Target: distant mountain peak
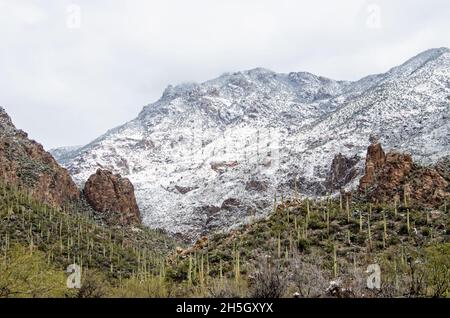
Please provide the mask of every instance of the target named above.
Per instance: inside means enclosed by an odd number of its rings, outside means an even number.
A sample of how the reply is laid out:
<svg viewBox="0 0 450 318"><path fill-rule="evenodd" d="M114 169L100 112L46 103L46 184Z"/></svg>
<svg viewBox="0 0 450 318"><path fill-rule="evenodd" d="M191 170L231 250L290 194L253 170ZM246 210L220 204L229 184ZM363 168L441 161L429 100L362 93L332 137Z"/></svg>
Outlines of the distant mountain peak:
<svg viewBox="0 0 450 318"><path fill-rule="evenodd" d="M432 55L436 56L439 55L446 53L450 53L450 48L444 47L441 47L437 48L433 48L426 50L421 53L420 53L416 56L425 55Z"/></svg>
<svg viewBox="0 0 450 318"><path fill-rule="evenodd" d="M404 63L399 66L392 68L387 74L394 75L401 75L406 76L411 74L415 72L429 63L435 61L444 55L448 55L449 58L450 49L444 47L440 48L436 48L427 50L411 58Z"/></svg>
<svg viewBox="0 0 450 318"><path fill-rule="evenodd" d="M442 48L434 48L427 50L424 51L409 59L404 63L397 67L399 67L399 68L412 64L416 64L420 65L425 63L431 61L435 60L442 56L442 55L450 53L450 49L445 47L440 47Z"/></svg>
<svg viewBox="0 0 450 318"><path fill-rule="evenodd" d="M4 108L0 106L0 132L4 133L2 134L8 134L13 133L17 130L16 129L10 117Z"/></svg>

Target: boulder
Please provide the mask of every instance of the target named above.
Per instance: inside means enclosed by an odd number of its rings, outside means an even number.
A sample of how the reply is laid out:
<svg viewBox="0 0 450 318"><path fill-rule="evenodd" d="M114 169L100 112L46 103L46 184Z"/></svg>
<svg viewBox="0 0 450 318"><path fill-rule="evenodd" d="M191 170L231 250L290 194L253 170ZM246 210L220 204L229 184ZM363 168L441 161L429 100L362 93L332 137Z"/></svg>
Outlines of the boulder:
<svg viewBox="0 0 450 318"><path fill-rule="evenodd" d="M114 174L107 170L98 169L96 173L91 176L87 181L84 188L84 194L88 203L98 212L104 215L106 220L110 223L117 223L125 226L141 224L141 218L139 209L136 200L133 186L129 179L121 177L119 174Z"/></svg>

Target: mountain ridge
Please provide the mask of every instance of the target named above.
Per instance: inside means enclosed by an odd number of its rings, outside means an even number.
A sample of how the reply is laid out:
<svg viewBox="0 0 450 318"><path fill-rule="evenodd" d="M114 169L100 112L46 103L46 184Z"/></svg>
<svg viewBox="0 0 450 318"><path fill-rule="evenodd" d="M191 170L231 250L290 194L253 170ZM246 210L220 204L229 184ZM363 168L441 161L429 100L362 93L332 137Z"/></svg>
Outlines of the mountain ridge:
<svg viewBox="0 0 450 318"><path fill-rule="evenodd" d="M303 72L280 74L260 68L242 72L228 73L210 81L168 87L159 100L144 107L137 118L108 132L60 161L80 185L98 168L106 168L129 178L135 185L138 202L146 224L152 227L161 227L171 232L190 235L194 238L213 229L225 229L242 223L252 214L262 217L271 209L274 194L288 194L298 190L304 195L323 195L330 191L325 185L333 157L338 152L347 157L360 156L355 168L362 175L364 152L370 135L378 135L388 150L397 148L409 152L421 163L430 164L450 154L449 134L450 126L448 121L450 88L450 51L447 47L425 51L383 74L372 75L353 82L333 80ZM248 182L264 184L263 191L245 190ZM346 187L356 187L356 181L351 181ZM177 189L194 189L181 194Z"/></svg>

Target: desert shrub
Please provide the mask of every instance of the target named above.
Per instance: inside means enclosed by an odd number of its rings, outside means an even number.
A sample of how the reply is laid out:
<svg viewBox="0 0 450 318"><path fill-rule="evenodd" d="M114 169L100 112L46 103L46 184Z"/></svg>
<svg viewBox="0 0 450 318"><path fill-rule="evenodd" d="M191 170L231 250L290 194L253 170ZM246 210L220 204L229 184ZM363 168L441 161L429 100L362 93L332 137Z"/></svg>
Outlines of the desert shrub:
<svg viewBox="0 0 450 318"><path fill-rule="evenodd" d="M65 272L48 265L44 253L35 250L31 252L29 248L24 247L21 245L13 245L4 256L0 257L0 297L34 298L61 297L71 296L72 291L67 289Z"/></svg>
<svg viewBox="0 0 450 318"><path fill-rule="evenodd" d="M355 243L358 245L364 245L366 243L367 237L367 233L363 232L359 232L361 233L356 234L354 238Z"/></svg>
<svg viewBox="0 0 450 318"><path fill-rule="evenodd" d="M431 230L430 232L430 228L423 228L421 231L421 233L422 235L427 237L430 236Z"/></svg>
<svg viewBox="0 0 450 318"><path fill-rule="evenodd" d="M450 297L450 243L446 243L442 244L438 244L428 247L424 250L413 250L408 257L407 283L408 287L405 296L412 297Z"/></svg>
<svg viewBox="0 0 450 318"><path fill-rule="evenodd" d="M400 241L399 237L391 235L391 236L388 237L388 239L387 244L390 245L396 245L401 243L401 239Z"/></svg>
<svg viewBox="0 0 450 318"><path fill-rule="evenodd" d="M450 243L445 244L441 244L427 248L426 253L426 263L425 270L427 274L427 291L429 296L436 297L450 297Z"/></svg>
<svg viewBox="0 0 450 318"><path fill-rule="evenodd" d="M292 280L297 290L301 297L310 298L314 298L323 296L329 284L330 278L328 273L323 270L323 258L315 253L307 257L297 255L293 257L291 264Z"/></svg>
<svg viewBox="0 0 450 318"><path fill-rule="evenodd" d="M117 298L164 298L170 296L168 290L167 285L165 281L159 277L151 277L144 280L140 280L136 278L127 279L121 282L119 286L111 290L110 296Z"/></svg>
<svg viewBox="0 0 450 318"><path fill-rule="evenodd" d="M299 239L297 242L297 247L299 252L307 252L309 249L311 244L310 240L306 239Z"/></svg>
<svg viewBox="0 0 450 318"><path fill-rule="evenodd" d="M186 259L180 259L176 264L172 264L171 266L166 269L166 277L171 280L176 282L180 282L184 281L188 279L189 263Z"/></svg>
<svg viewBox="0 0 450 318"><path fill-rule="evenodd" d="M399 232L397 232L401 235L408 235L408 232L409 234L408 228L406 224L402 224L399 229Z"/></svg>
<svg viewBox="0 0 450 318"><path fill-rule="evenodd" d="M81 287L78 291L77 296L79 298L103 298L108 296L111 287L108 281L106 276L102 273L98 271L92 270L87 270L82 273Z"/></svg>
<svg viewBox="0 0 450 318"><path fill-rule="evenodd" d="M284 296L287 288L287 282L286 275L282 271L280 265L276 264L270 264L266 259L260 262L260 267L254 274L252 278L252 283L250 291L250 297L255 298L280 298Z"/></svg>
<svg viewBox="0 0 450 318"><path fill-rule="evenodd" d="M207 297L218 298L240 298L245 297L248 291L247 289L246 282L242 280L237 281L234 279L215 279L210 282L208 288L208 292Z"/></svg>
<svg viewBox="0 0 450 318"><path fill-rule="evenodd" d="M315 214L312 214L308 224L309 228L313 230L317 230L326 228L326 223L322 220L320 216Z"/></svg>

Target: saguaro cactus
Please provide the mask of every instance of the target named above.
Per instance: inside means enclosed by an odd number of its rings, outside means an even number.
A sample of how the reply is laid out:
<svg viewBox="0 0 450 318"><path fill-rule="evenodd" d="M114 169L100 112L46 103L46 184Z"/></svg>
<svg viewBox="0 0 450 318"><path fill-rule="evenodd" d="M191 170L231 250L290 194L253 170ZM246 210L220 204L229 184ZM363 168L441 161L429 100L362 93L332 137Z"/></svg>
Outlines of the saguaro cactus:
<svg viewBox="0 0 450 318"><path fill-rule="evenodd" d="M309 219L310 215L310 206L309 201L310 200L306 199L307 216L307 219Z"/></svg>
<svg viewBox="0 0 450 318"><path fill-rule="evenodd" d="M386 215L384 211L383 212L383 247L386 248L387 232L387 224Z"/></svg>
<svg viewBox="0 0 450 318"><path fill-rule="evenodd" d="M281 236L282 235L278 234L277 247L277 252L278 258L281 258Z"/></svg>
<svg viewBox="0 0 450 318"><path fill-rule="evenodd" d="M362 214L361 209L359 212L359 224L360 232L364 231L363 230Z"/></svg>
<svg viewBox="0 0 450 318"><path fill-rule="evenodd" d="M190 286L192 283L192 268L193 266L192 257L193 256L189 255L189 260L188 277L188 282Z"/></svg>
<svg viewBox="0 0 450 318"><path fill-rule="evenodd" d="M326 214L326 218L327 230L327 236L331 235L330 234L330 211L328 207Z"/></svg>
<svg viewBox="0 0 450 318"><path fill-rule="evenodd" d="M350 214L349 199L347 195L346 200L346 208L347 218L347 222L350 223Z"/></svg>
<svg viewBox="0 0 450 318"><path fill-rule="evenodd" d="M411 210L407 209L407 233L410 234L410 211Z"/></svg>
<svg viewBox="0 0 450 318"><path fill-rule="evenodd" d="M240 253L237 249L236 253L235 262L235 278L236 282L239 282L240 278Z"/></svg>
<svg viewBox="0 0 450 318"><path fill-rule="evenodd" d="M338 269L337 256L336 245L333 245L333 273L335 278L337 277L338 273Z"/></svg>

